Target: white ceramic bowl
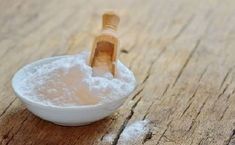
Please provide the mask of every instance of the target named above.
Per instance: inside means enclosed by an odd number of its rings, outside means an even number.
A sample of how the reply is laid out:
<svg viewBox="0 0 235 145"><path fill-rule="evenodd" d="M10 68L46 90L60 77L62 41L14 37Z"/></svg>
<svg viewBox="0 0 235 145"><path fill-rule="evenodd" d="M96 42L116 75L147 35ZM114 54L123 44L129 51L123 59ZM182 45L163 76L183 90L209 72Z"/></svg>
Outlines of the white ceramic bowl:
<svg viewBox="0 0 235 145"><path fill-rule="evenodd" d="M36 67L40 67L40 65L50 62L63 57L68 57L66 56L56 56L58 57L54 57L43 59L27 65L20 69L14 76L12 80L12 83L13 89L15 93L31 112L37 116L45 120L53 122L53 123L65 126L74 126L85 125L90 123L104 118L111 114L122 105L127 98L127 96L118 100L115 100L109 103L103 104L91 105L75 106L67 107L53 106L49 106L40 102L37 102L23 95L19 88L20 86L17 85L17 82L22 80L27 74L27 72L34 71L36 71Z"/></svg>

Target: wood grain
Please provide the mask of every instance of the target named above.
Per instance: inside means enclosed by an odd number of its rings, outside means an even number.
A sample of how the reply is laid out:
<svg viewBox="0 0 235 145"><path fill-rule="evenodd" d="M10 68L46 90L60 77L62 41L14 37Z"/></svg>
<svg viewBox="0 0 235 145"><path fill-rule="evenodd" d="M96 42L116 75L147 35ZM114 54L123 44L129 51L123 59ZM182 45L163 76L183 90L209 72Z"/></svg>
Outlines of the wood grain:
<svg viewBox="0 0 235 145"><path fill-rule="evenodd" d="M153 0L143 1L139 0L119 1L106 1L102 0L96 1L74 0L69 1L55 0L48 1L24 0L20 1L14 0L0 0L0 102L0 143L17 145L28 144L42 145L47 144L63 144L67 145L76 144L82 145L109 144L114 145L118 144L175 145L235 145L235 83L234 79L235 75L234 68L235 56L235 1L231 0ZM120 39L119 59L127 65L135 74L138 81L138 87L120 109L111 116L90 125L82 127L66 127L58 126L40 119L29 112L15 96L11 87L11 77L21 67L33 61L50 56L78 53L85 49L91 49L91 44L95 36L101 27L100 18L104 10L114 9L120 13L121 20L119 29ZM122 142L122 132L132 123L141 120L150 120L150 130L134 141ZM103 140L109 133L114 135L111 141Z"/></svg>

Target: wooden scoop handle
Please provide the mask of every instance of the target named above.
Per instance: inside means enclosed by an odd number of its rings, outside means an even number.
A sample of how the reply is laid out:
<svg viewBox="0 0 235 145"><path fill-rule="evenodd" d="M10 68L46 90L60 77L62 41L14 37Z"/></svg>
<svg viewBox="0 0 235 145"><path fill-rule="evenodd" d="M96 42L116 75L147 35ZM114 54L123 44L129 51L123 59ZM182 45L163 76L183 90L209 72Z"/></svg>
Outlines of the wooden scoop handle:
<svg viewBox="0 0 235 145"><path fill-rule="evenodd" d="M103 14L103 26L102 30L98 36L97 35L93 44L92 51L90 58L90 66L93 67L102 67L106 69L112 73L114 77L116 70L116 59L117 55L118 39L116 31L120 20L119 16L112 12L108 12Z"/></svg>
<svg viewBox="0 0 235 145"><path fill-rule="evenodd" d="M111 29L116 31L120 20L119 16L112 12L107 12L103 14L103 29Z"/></svg>

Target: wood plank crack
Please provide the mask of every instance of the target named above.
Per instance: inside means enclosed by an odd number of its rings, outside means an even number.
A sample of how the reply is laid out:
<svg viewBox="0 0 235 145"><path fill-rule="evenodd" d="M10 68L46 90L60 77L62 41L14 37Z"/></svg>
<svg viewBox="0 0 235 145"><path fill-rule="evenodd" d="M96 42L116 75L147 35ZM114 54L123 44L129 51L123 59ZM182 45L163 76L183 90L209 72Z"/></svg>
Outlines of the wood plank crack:
<svg viewBox="0 0 235 145"><path fill-rule="evenodd" d="M225 76L222 81L219 88L220 90L222 88L229 75L230 75L233 69L234 68L230 68L225 75Z"/></svg>
<svg viewBox="0 0 235 145"><path fill-rule="evenodd" d="M225 93L228 88L229 84L225 84L227 85L225 86L221 93L219 93L216 99L213 104L213 110L215 108L216 104L221 97L221 96L225 94ZM228 100L228 98L230 95L230 93L227 98Z"/></svg>
<svg viewBox="0 0 235 145"><path fill-rule="evenodd" d="M235 136L235 129L233 129L231 134L225 144L228 145L230 145L231 142ZM231 145L232 145L232 144L231 143Z"/></svg>
<svg viewBox="0 0 235 145"><path fill-rule="evenodd" d="M131 108L131 110L129 114L128 115L119 129L117 134L112 143L112 145L117 145L119 139L122 133L126 127L126 125L127 125L129 121L132 117L133 116L135 107L137 106L140 101L141 101L142 97L140 97Z"/></svg>
<svg viewBox="0 0 235 145"><path fill-rule="evenodd" d="M142 120L145 120L147 116L148 115L151 108L155 102L153 101L148 108ZM165 95L168 90L169 86L169 85L168 83L164 90L161 96L162 97Z"/></svg>
<svg viewBox="0 0 235 145"><path fill-rule="evenodd" d="M166 128L161 135L158 140L156 144L157 145L158 145L165 134L168 129L170 125L173 120L172 120L167 124Z"/></svg>
<svg viewBox="0 0 235 145"><path fill-rule="evenodd" d="M163 53L166 51L167 47L164 47L163 49L155 59L151 62L147 72L147 74L142 83L143 84L146 82L151 74L152 69L154 65Z"/></svg>
<svg viewBox="0 0 235 145"><path fill-rule="evenodd" d="M226 107L222 113L221 117L219 118L220 122L223 118L227 110L228 110L229 106L226 106Z"/></svg>
<svg viewBox="0 0 235 145"><path fill-rule="evenodd" d="M187 102L188 105L187 106L183 111L181 115L180 116L181 119L190 107L192 104L192 99L195 97L198 90L199 89L201 80L207 71L208 67L208 64L207 66L201 74L198 80L198 84L196 89L195 90L192 95Z"/></svg>
<svg viewBox="0 0 235 145"><path fill-rule="evenodd" d="M17 98L15 97L8 105L3 111L0 115L0 118L3 116L10 107L15 101Z"/></svg>
<svg viewBox="0 0 235 145"><path fill-rule="evenodd" d="M18 133L21 129L23 126L23 125L29 117L29 115L27 115L27 117L21 122L20 126L17 130L10 138L6 143L6 145L7 145L13 140L14 136L18 134Z"/></svg>
<svg viewBox="0 0 235 145"><path fill-rule="evenodd" d="M207 97L199 109L199 110L196 115L193 119L191 124L189 128L186 132L189 132L192 128L196 122L197 119L200 114L206 103L209 98L210 97Z"/></svg>
<svg viewBox="0 0 235 145"><path fill-rule="evenodd" d="M183 66L180 70L177 76L176 77L175 81L173 82L172 87L173 88L178 81L182 74L184 70L188 64L193 55L199 46L201 41L201 39L198 39L193 49L190 53Z"/></svg>
<svg viewBox="0 0 235 145"><path fill-rule="evenodd" d="M133 100L142 92L143 92L144 87L142 87L138 92L137 90L137 94L136 92L133 97L130 99Z"/></svg>
<svg viewBox="0 0 235 145"><path fill-rule="evenodd" d="M180 116L181 119L190 107L192 104L192 102L190 102L186 108L184 110Z"/></svg>
<svg viewBox="0 0 235 145"><path fill-rule="evenodd" d="M187 29L185 28L189 28L188 27L192 22L195 16L194 13L189 19L186 24L182 26L182 27L179 31L174 37L173 40L175 40L179 37L180 37L182 33Z"/></svg>
<svg viewBox="0 0 235 145"><path fill-rule="evenodd" d="M151 130L149 128L149 130L145 136L142 143L143 144L152 138L153 134Z"/></svg>

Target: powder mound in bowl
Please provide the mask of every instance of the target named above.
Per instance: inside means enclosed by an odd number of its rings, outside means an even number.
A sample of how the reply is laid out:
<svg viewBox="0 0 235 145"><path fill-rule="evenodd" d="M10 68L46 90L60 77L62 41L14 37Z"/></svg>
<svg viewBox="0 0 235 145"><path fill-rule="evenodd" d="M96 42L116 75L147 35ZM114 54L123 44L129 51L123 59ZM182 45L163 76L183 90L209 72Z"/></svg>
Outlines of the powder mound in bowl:
<svg viewBox="0 0 235 145"><path fill-rule="evenodd" d="M89 52L83 52L77 55L71 55L60 57L49 62L44 64L35 66L32 71L28 71L26 75L21 80L17 81L17 85L19 90L21 94L30 99L44 104L58 106L71 106L84 105L101 104L110 102L114 100L120 99L129 95L134 89L136 85L135 77L132 72L124 65L118 60L117 63L117 71L115 77L110 73L106 71L105 68L91 68L88 64Z"/></svg>

